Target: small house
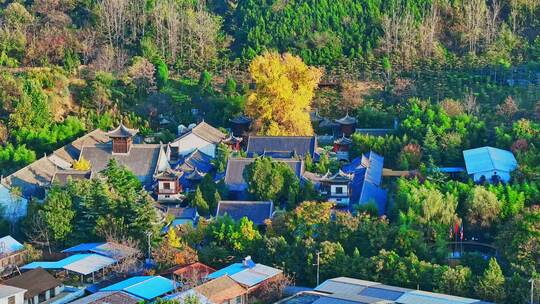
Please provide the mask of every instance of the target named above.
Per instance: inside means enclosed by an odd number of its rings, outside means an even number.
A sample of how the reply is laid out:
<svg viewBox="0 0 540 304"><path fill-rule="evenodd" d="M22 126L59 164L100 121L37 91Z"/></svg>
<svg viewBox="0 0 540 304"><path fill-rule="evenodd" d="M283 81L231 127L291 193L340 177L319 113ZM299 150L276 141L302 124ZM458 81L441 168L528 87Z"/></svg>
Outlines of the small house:
<svg viewBox="0 0 540 304"><path fill-rule="evenodd" d="M502 182L506 183L510 181L511 176L511 172L517 169L518 165L517 161L513 153L509 151L491 147L483 147L479 148L473 149L463 151L463 154L467 172L473 179L477 183L485 182L494 183Z"/></svg>
<svg viewBox="0 0 540 304"><path fill-rule="evenodd" d="M12 286L4 285L0 285L0 304L23 304L25 303L24 296L27 290L20 288Z"/></svg>
<svg viewBox="0 0 540 304"><path fill-rule="evenodd" d="M274 279L283 274L282 270L254 262L249 255L243 259L241 263L234 263L226 267L216 271L207 276L207 279L215 280L224 276L228 276L236 282L247 288L250 292L255 290L265 282Z"/></svg>
<svg viewBox="0 0 540 304"><path fill-rule="evenodd" d="M1 283L4 285L15 287L26 290L24 297L24 304L38 304L46 301L49 303L54 303L65 297L67 293L64 293L64 286L61 281L58 280L42 268L38 268L33 270L25 272L20 275L7 280Z"/></svg>
<svg viewBox="0 0 540 304"><path fill-rule="evenodd" d="M339 172L333 175L327 174L322 177L319 182L320 183L319 190L320 194L326 197L329 202L333 202L338 206L349 206L352 191L351 187L351 183L353 179L353 174L347 174L340 170Z"/></svg>

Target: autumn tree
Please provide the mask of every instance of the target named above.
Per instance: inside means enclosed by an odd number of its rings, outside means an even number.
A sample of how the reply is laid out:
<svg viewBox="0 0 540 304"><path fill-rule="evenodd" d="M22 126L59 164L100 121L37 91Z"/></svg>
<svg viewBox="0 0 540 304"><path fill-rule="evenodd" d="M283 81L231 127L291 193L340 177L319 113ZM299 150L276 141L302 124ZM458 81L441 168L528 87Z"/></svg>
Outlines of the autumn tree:
<svg viewBox="0 0 540 304"><path fill-rule="evenodd" d="M91 165L89 161L82 156L81 157L80 159L75 161L72 165L73 169L80 171L87 171L91 169Z"/></svg>
<svg viewBox="0 0 540 304"><path fill-rule="evenodd" d="M314 93L323 72L315 67L309 67L298 57L287 53L282 55L275 52L267 52L262 55L258 56L251 62L249 70L256 86L255 90L249 95L246 107L247 114L254 118L254 124L259 134L276 136L284 135L308 136L313 134L309 114Z"/></svg>

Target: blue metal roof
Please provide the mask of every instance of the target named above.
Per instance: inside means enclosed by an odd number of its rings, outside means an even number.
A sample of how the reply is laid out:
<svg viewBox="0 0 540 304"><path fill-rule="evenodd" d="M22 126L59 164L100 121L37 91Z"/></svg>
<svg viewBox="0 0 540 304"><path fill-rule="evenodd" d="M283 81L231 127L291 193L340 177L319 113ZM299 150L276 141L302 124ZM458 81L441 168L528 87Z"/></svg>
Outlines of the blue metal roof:
<svg viewBox="0 0 540 304"><path fill-rule="evenodd" d="M69 253L86 252L90 251L101 245L106 244L104 243L83 243L81 244L80 244L64 250L61 252L65 253Z"/></svg>
<svg viewBox="0 0 540 304"><path fill-rule="evenodd" d="M24 246L12 237L8 235L1 238L0 239L0 254L10 254L17 251L24 249Z"/></svg>
<svg viewBox="0 0 540 304"><path fill-rule="evenodd" d="M463 151L463 154L467 171L470 174L495 170L499 171L510 172L516 169L518 165L517 161L512 152L491 147L483 147L479 148L473 149Z"/></svg>
<svg viewBox="0 0 540 304"><path fill-rule="evenodd" d="M248 268L244 267L242 263L235 263L216 271L208 275L207 278L211 279L215 279L225 275L227 275L231 276L242 271L247 269Z"/></svg>
<svg viewBox="0 0 540 304"><path fill-rule="evenodd" d="M135 296L142 298L146 300L151 300L170 292L174 290L175 284L173 281L160 276L136 276L104 288L99 291L123 291Z"/></svg>
<svg viewBox="0 0 540 304"><path fill-rule="evenodd" d="M79 261L85 259L90 256L92 256L95 254L76 254L63 259L58 261L50 262L33 262L22 267L20 268L23 269L28 270L38 268L40 267L46 269L62 269L67 266L71 264Z"/></svg>

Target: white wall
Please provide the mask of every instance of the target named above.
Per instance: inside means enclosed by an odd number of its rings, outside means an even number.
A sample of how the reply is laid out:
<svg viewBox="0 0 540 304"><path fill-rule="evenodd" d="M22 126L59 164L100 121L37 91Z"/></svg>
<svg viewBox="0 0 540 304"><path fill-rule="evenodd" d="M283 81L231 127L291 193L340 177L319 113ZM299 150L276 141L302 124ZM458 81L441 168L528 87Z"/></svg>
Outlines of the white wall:
<svg viewBox="0 0 540 304"><path fill-rule="evenodd" d="M215 158L216 147L217 146L199 137L194 134L189 134L177 141L171 143L171 146L178 147L179 155L184 156L192 152L196 149L198 149L202 152Z"/></svg>
<svg viewBox="0 0 540 304"><path fill-rule="evenodd" d="M506 183L509 182L511 177L509 172L496 171L492 170L492 171L479 172L474 174L473 178L475 182L479 182L480 181L482 176L485 176L487 182L490 182L491 178L495 173L496 172L500 179L502 181Z"/></svg>
<svg viewBox="0 0 540 304"><path fill-rule="evenodd" d="M18 293L14 295L15 297L15 304L23 304L24 302L24 295L25 291ZM8 304L8 298L10 297L0 298L0 304Z"/></svg>
<svg viewBox="0 0 540 304"><path fill-rule="evenodd" d="M26 215L28 202L25 198L20 197L20 198L14 200L11 195L9 189L4 186L5 185L0 184L0 205L3 206L6 218L12 221L15 221L20 218Z"/></svg>

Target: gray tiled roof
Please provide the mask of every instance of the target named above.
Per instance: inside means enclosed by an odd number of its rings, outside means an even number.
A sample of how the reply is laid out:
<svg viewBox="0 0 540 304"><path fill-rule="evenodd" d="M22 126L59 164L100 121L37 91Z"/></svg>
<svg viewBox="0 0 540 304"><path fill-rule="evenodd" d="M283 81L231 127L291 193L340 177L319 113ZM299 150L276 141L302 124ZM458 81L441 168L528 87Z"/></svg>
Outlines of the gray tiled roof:
<svg viewBox="0 0 540 304"><path fill-rule="evenodd" d="M63 170L56 172L52 179L53 183L57 183L60 185L64 185L70 180L76 180L89 179L93 176L91 171L66 170Z"/></svg>
<svg viewBox="0 0 540 304"><path fill-rule="evenodd" d="M279 154L289 154L293 153L299 156L303 157L308 153L313 159L317 145L316 138L317 137L311 136L251 136L248 138L247 151L248 156L252 157L255 155L261 155L265 154L268 155L274 152L279 152Z"/></svg>
<svg viewBox="0 0 540 304"><path fill-rule="evenodd" d="M134 144L132 145L128 154L112 154L112 144L101 144L88 147L84 147L80 155L90 162L92 171L96 173L105 169L111 159L115 159L120 165L124 166L135 174L143 184L148 185L152 183L153 177L160 152L160 144Z"/></svg>
<svg viewBox="0 0 540 304"><path fill-rule="evenodd" d="M225 183L230 191L243 191L247 189L247 185L243 174L246 166L254 162L256 158L229 158L227 165L225 179ZM303 161L295 159L280 159L275 161L282 162L286 164L292 169L296 176L300 178L304 170Z"/></svg>
<svg viewBox="0 0 540 304"><path fill-rule="evenodd" d="M24 197L28 198L33 197L42 198L44 194L44 187L50 185L53 177L56 172L62 169L58 166L62 163L72 163L79 158L80 152L83 146L89 146L108 142L109 138L104 131L97 129L54 151L51 155L43 157L25 167L2 179L2 184L9 188L12 187L17 187L21 188Z"/></svg>
<svg viewBox="0 0 540 304"><path fill-rule="evenodd" d="M131 137L135 136L138 133L138 129L132 129L128 128L121 123L117 128L106 133L110 137Z"/></svg>
<svg viewBox="0 0 540 304"><path fill-rule="evenodd" d="M273 208L273 203L270 201L220 201L217 208L216 217L228 215L233 219L237 221L244 217L246 217L250 220L256 225L263 225L265 220L272 218Z"/></svg>

